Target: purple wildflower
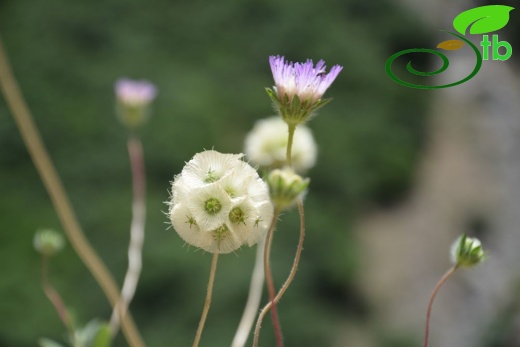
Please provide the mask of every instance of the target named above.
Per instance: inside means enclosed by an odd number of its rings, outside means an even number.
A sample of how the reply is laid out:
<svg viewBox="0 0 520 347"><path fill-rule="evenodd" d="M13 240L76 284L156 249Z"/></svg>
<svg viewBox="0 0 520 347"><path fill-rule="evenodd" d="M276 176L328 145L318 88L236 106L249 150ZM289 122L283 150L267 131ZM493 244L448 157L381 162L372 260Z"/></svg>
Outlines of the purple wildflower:
<svg viewBox="0 0 520 347"><path fill-rule="evenodd" d="M143 80L132 80L125 78L123 78L118 80L115 84L115 91L118 99L121 103L126 105L135 107L144 106L150 103L155 97L157 93L156 87L151 83L147 81Z"/></svg>
<svg viewBox="0 0 520 347"><path fill-rule="evenodd" d="M286 61L283 56L270 56L269 59L275 83L275 92L281 102L286 97L290 103L296 94L301 102L305 102L309 100L313 103L320 99L338 75L343 67L336 65L332 67L329 73L326 73L325 61L321 60L314 66L313 61L309 59L304 63L295 63Z"/></svg>

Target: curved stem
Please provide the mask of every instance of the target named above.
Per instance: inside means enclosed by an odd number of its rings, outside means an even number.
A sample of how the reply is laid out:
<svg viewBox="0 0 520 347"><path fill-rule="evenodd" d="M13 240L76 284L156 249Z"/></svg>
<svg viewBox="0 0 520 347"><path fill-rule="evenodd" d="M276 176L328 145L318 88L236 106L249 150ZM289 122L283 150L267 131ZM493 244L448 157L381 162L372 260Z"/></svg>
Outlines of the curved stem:
<svg viewBox="0 0 520 347"><path fill-rule="evenodd" d="M271 224L266 237L266 246L264 250L264 267L266 283L268 289L269 297L270 302L272 307L271 312L272 323L275 335L276 345L278 347L283 347L283 340L280 323L278 315L277 308L275 300L276 292L272 275L270 264L270 255L273 236L276 226L278 219L279 212L275 210Z"/></svg>
<svg viewBox="0 0 520 347"><path fill-rule="evenodd" d="M305 234L305 221L303 201L300 197L297 201L300 219L300 233L299 240L296 252L294 261L289 276L272 302L278 303L288 288L295 277L301 256ZM253 347L258 347L259 338L259 334L262 322L265 316L273 304L270 301L262 310L257 321L254 334L254 338Z"/></svg>
<svg viewBox="0 0 520 347"><path fill-rule="evenodd" d="M289 167L292 167L292 147L294 134L296 127L296 125L292 124L288 124L288 142L286 152L286 162Z"/></svg>
<svg viewBox="0 0 520 347"><path fill-rule="evenodd" d="M212 260L210 274L207 289L207 293L203 310L193 345L193 347L197 347L200 341L205 322L211 303L212 293L218 258L219 253L214 253Z"/></svg>
<svg viewBox="0 0 520 347"><path fill-rule="evenodd" d="M72 343L74 336L74 331L71 318L63 301L60 295L55 289L50 282L48 278L48 264L49 260L47 256L42 255L41 268L41 276L42 286L45 293L48 298L53 305L61 320L66 328Z"/></svg>
<svg viewBox="0 0 520 347"><path fill-rule="evenodd" d="M116 283L105 265L94 250L84 235L69 201L64 188L47 152L13 75L0 39L0 87L15 121L19 129L24 142L55 208L64 230L72 246L80 258L92 274L111 304L114 307L119 297L119 293ZM130 346L135 347L145 346L131 317L128 314L122 322L123 331Z"/></svg>
<svg viewBox="0 0 520 347"><path fill-rule="evenodd" d="M145 169L143 151L141 142L138 137L131 135L128 140L128 149L131 166L133 191L132 214L132 218L130 232L130 242L128 252L128 268L124 280L119 300L112 313L110 324L110 329L113 337L117 334L121 318L127 314L128 307L134 296L142 268L142 249L144 240L146 213L145 196L146 198L146 186Z"/></svg>
<svg viewBox="0 0 520 347"><path fill-rule="evenodd" d="M261 300L264 281L265 277L264 276L263 255L265 247L265 237L258 243L254 268L253 270L248 297L244 311L236 333L232 343L231 347L243 347L247 341L248 336L254 323L255 318L258 311Z"/></svg>
<svg viewBox="0 0 520 347"><path fill-rule="evenodd" d="M437 284L434 289L431 295L428 305L426 317L426 324L424 342L424 347L428 347L429 329L429 325L431 314L431 313L433 302L437 294L440 289L446 282L453 273L458 269L457 265L454 265L447 271Z"/></svg>

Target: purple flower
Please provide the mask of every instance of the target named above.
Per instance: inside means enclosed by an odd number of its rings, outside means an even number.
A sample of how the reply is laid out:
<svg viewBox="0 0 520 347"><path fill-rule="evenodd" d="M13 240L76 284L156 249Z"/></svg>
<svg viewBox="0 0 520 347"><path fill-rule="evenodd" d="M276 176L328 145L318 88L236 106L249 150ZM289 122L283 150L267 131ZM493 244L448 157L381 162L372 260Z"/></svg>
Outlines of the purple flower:
<svg viewBox="0 0 520 347"><path fill-rule="evenodd" d="M118 100L123 104L132 107L137 107L144 106L150 103L155 97L157 93L156 87L150 82L145 80L134 80L123 78L118 80L115 84L115 90Z"/></svg>
<svg viewBox="0 0 520 347"><path fill-rule="evenodd" d="M294 96L298 96L300 103L309 102L314 103L320 99L338 75L343 67L336 65L332 67L329 73L326 73L325 61L321 60L314 66L313 61L309 59L304 63L295 63L286 61L283 56L270 56L269 60L275 83L275 91L280 102L283 103L286 98L288 102L292 102Z"/></svg>

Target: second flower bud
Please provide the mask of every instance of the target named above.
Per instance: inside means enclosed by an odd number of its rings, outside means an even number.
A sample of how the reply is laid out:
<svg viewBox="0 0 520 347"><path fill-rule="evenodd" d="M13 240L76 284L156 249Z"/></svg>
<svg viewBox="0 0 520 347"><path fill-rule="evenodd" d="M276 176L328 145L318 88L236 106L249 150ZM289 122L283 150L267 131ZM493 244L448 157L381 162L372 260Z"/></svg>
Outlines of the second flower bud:
<svg viewBox="0 0 520 347"><path fill-rule="evenodd" d="M276 169L270 172L265 179L269 189L270 196L276 210L281 211L294 205L299 197L301 197L307 188L310 182L308 178L303 178L288 167L283 169Z"/></svg>

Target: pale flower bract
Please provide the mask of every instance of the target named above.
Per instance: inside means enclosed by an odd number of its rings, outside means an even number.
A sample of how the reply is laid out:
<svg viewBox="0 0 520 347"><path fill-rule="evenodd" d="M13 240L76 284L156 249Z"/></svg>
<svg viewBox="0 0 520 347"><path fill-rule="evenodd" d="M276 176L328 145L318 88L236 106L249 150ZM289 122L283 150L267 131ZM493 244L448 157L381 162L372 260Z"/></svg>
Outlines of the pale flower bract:
<svg viewBox="0 0 520 347"><path fill-rule="evenodd" d="M169 214L172 225L183 240L187 243L212 253L230 253L245 244L251 246L256 244L265 233L273 217L273 206L270 200L267 185L250 165L241 160L244 154L223 154L213 150L197 153L185 166L182 171L175 179L172 185L172 199L170 205Z"/></svg>

